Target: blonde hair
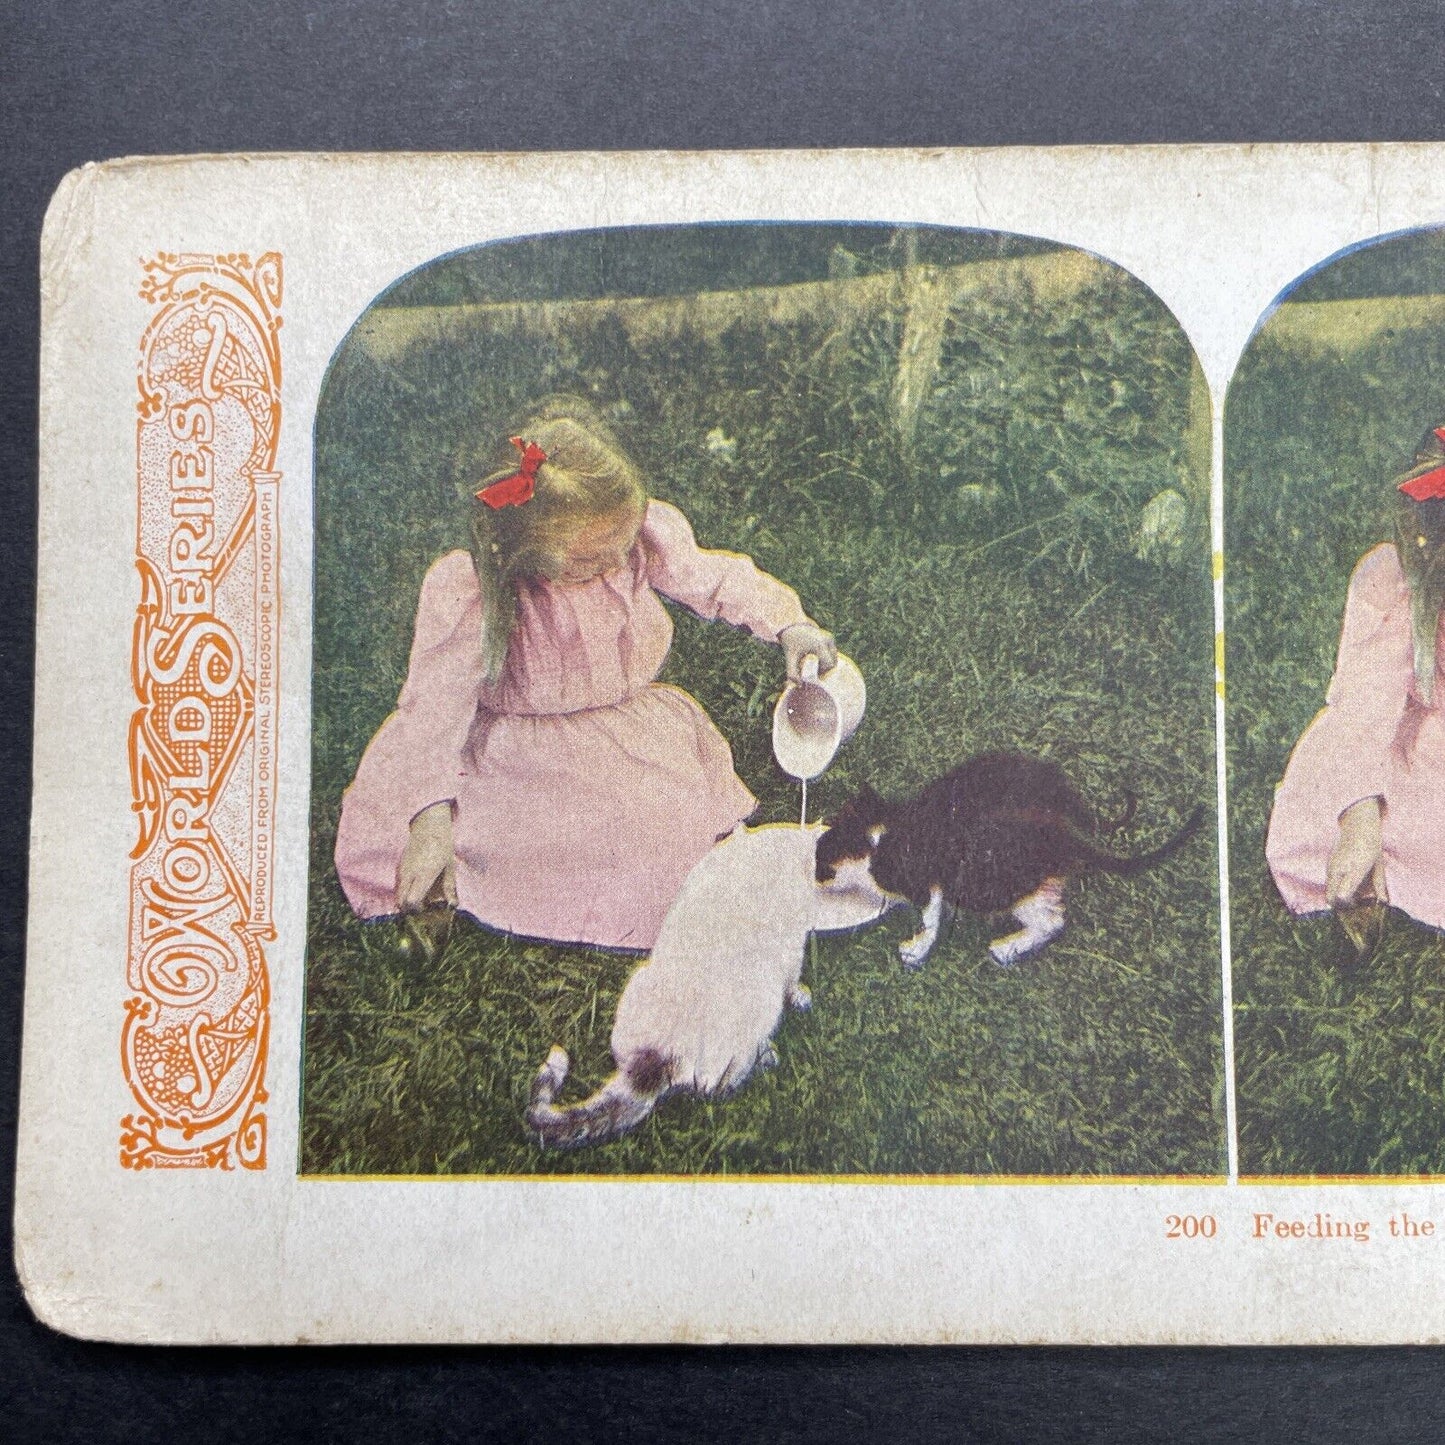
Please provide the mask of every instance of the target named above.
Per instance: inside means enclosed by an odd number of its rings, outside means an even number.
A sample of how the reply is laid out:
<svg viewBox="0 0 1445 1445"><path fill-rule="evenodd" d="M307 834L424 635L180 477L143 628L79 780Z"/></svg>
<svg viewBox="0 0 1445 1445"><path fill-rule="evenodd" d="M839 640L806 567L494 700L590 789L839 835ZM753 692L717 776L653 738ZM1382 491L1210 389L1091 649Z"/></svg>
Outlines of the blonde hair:
<svg viewBox="0 0 1445 1445"><path fill-rule="evenodd" d="M580 529L597 520L635 512L640 517L648 499L640 472L597 410L580 397L554 396L541 403L516 431L501 438L479 472L464 479L469 495L517 471L520 457L508 438L511 434L541 447L547 456L535 473L533 497L524 504L493 509L473 496L470 528L471 550L482 598L482 656L485 681L499 681L516 623L516 582L527 577L553 577L562 569L570 543Z"/></svg>

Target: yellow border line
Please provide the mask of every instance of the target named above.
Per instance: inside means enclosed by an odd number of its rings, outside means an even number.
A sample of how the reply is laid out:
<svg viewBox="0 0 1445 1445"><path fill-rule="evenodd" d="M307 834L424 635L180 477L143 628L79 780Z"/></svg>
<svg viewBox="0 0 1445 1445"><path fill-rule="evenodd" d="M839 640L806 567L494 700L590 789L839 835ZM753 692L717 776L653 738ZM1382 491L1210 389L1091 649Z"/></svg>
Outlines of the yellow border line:
<svg viewBox="0 0 1445 1445"><path fill-rule="evenodd" d="M303 1183L552 1183L633 1184L772 1184L974 1186L988 1185L1031 1186L1035 1185L1222 1186L1227 1183L1227 1175L1005 1175L825 1174L809 1175L787 1174L558 1174L301 1174L296 1177Z"/></svg>
<svg viewBox="0 0 1445 1445"><path fill-rule="evenodd" d="M1301 1186L1352 1185L1436 1185L1445 1183L1445 1174L1395 1175L1339 1174L1300 1175L1240 1175L1240 1185L1268 1185Z"/></svg>
<svg viewBox="0 0 1445 1445"><path fill-rule="evenodd" d="M441 1174L303 1173L296 1176L300 1183L503 1183L682 1184L749 1184L889 1186L1147 1186L1214 1187L1229 1184L1228 1175L1133 1175L815 1174L613 1174L580 1172L547 1174L463 1173ZM1343 1174L1239 1175L1240 1186L1388 1186L1445 1184L1445 1174L1395 1175Z"/></svg>

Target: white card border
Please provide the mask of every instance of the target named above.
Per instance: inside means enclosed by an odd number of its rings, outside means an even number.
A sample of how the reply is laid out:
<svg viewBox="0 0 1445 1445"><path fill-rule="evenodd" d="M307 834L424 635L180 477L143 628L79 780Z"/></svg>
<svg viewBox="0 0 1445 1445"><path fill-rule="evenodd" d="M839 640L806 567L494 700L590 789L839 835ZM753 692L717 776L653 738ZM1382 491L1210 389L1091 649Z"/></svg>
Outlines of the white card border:
<svg viewBox="0 0 1445 1445"><path fill-rule="evenodd" d="M277 852L305 873L309 763L310 589L311 420L325 366L351 323L386 284L441 253L508 236L608 226L732 220L909 222L1015 231L1085 247L1126 268L1157 292L1189 332L1218 408L1234 362L1271 300L1303 272L1354 242L1445 219L1445 148L1425 145L419 157L256 156L122 161L71 173L52 202L42 246L41 508L32 875L16 1204L16 1257L31 1305L46 1322L81 1336L154 1341L490 1340L1415 1341L1445 1338L1440 1266L1427 1250L1395 1244L1328 1255L1239 1240L1251 1209L1305 1209L1292 1186L819 1184L297 1180L295 1174L305 889L277 887L270 1074L271 1166L263 1173L123 1173L114 1128L128 1101L114 1049L124 926L114 927L130 830L123 761L134 500L112 468L134 452L131 380L145 309L134 297L139 258L157 251L281 251L286 267L282 448L282 755ZM1307 1207L1351 1213L1439 1207L1435 1184L1311 1185ZM1164 1214L1209 1208L1239 1242L1225 1251L1165 1246ZM1214 537L1221 542L1217 445Z"/></svg>

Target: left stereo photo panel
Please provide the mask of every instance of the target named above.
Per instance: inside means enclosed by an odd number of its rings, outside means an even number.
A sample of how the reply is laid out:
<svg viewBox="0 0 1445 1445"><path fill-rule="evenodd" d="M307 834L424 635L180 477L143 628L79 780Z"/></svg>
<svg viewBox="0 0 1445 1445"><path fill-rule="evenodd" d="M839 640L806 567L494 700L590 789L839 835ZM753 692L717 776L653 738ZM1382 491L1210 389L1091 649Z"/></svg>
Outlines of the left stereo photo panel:
<svg viewBox="0 0 1445 1445"><path fill-rule="evenodd" d="M462 250L402 276L359 317L330 363L315 417L313 755L300 1170L307 1176L1218 1177L1224 1166L1208 502L1209 398L1183 330L1151 291L1108 261L1028 236L901 226L729 225L562 233ZM774 714L800 719L813 666L820 694L857 672L849 735L805 792L773 756ZM909 827L948 897L888 860ZM939 802L974 819L958 836L936 826Z"/></svg>

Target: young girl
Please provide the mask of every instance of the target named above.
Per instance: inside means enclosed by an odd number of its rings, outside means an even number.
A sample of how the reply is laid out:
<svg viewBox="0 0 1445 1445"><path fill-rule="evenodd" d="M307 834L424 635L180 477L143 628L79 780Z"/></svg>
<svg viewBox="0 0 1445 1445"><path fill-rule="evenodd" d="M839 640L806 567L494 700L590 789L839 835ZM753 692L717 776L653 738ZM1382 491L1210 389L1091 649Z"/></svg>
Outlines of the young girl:
<svg viewBox="0 0 1445 1445"><path fill-rule="evenodd" d="M1372 900L1393 905L1423 923L1445 929L1445 681L1439 676L1445 653L1439 638L1445 594L1445 427L1425 434L1411 470L1396 484L1395 541L1375 547L1359 562L1350 581L1338 657L1324 708L1297 743L1276 793L1266 846L1268 860L1285 903L1295 914L1346 908Z"/></svg>
<svg viewBox="0 0 1445 1445"><path fill-rule="evenodd" d="M362 918L409 912L441 898L499 930L559 941L647 950L686 874L717 840L753 811L757 801L733 771L730 749L694 697L657 682L674 630L658 594L782 644L790 677L812 653L825 671L837 660L833 638L808 619L795 592L737 554L699 549L685 515L671 505L647 498L641 476L606 426L583 402L556 397L499 446L475 493L471 552L451 552L434 564L423 581L407 678L395 710L372 740L344 800L336 852L339 879L353 908Z"/></svg>

